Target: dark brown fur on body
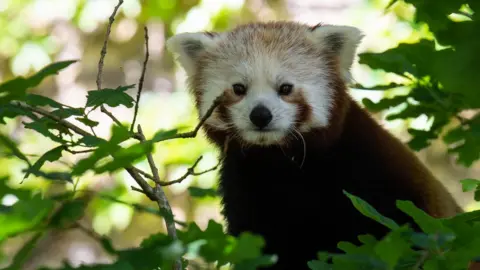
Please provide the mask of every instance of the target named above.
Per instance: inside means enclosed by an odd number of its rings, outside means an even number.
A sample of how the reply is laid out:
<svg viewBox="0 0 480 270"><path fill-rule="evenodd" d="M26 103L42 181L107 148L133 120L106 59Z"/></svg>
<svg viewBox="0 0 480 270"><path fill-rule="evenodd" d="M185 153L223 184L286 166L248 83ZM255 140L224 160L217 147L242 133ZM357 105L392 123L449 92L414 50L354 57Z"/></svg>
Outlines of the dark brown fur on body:
<svg viewBox="0 0 480 270"><path fill-rule="evenodd" d="M450 216L461 210L455 203L449 193L432 176L409 149L379 126L375 121L352 100L348 99L349 106L345 119L344 127L335 143L329 145L323 144L324 134L320 131L313 131L304 135L307 147L306 158L302 168L298 165L303 155L303 147L300 141L293 142L287 150L279 147L249 147L241 149L241 145L235 141L230 141L221 169L220 187L223 194L224 214L228 223L228 231L234 235L247 231L264 235L267 244L265 252L279 254L279 264L273 269L307 269L306 262L315 258L317 251L339 252L336 248L338 241L349 241L357 243L357 236L361 234L374 234L378 239L388 231L384 226L364 216L355 209L349 199L343 193L343 189L368 201L381 213L402 224L408 222L413 226L413 221L395 207L395 200L410 200L433 216ZM210 134L210 138L216 138L214 134Z"/></svg>

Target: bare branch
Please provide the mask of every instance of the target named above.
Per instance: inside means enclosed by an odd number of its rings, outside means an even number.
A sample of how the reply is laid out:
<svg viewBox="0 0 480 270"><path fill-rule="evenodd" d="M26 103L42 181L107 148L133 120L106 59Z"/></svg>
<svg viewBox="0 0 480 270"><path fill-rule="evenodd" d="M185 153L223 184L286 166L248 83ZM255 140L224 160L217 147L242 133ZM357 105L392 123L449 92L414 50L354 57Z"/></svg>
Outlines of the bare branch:
<svg viewBox="0 0 480 270"><path fill-rule="evenodd" d="M93 136L92 134L80 128L66 120L63 119L41 108L30 106L30 105L19 102L13 102L12 104L37 113L53 120L65 127L71 130L80 135L85 136Z"/></svg>
<svg viewBox="0 0 480 270"><path fill-rule="evenodd" d="M177 237L175 224L172 211L169 203L164 192L161 187L159 174L151 153L147 154L147 159L151 169L153 176L153 181L155 182L154 193L155 200L157 203L160 209L162 209L166 212L167 216L164 217L165 222L167 229L167 234L174 239L178 238ZM138 133L141 141L144 142L146 141L141 125L138 125ZM182 265L180 260L175 261L174 270L180 270Z"/></svg>
<svg viewBox="0 0 480 270"><path fill-rule="evenodd" d="M123 3L123 0L119 0L118 4L115 7L110 17L109 18L109 23L108 23L106 32L103 46L100 55L99 63L98 64L98 71L96 81L97 88L98 90L102 89L102 79L103 73L104 59L107 53L107 45L112 25L115 19L115 16L119 8ZM118 125L121 126L121 122L111 113L107 110L103 104L102 104L100 108L101 108L101 112L105 113L108 116Z"/></svg>
<svg viewBox="0 0 480 270"><path fill-rule="evenodd" d="M119 0L117 5L114 9L110 17L109 18L109 22L107 26L104 42L100 55L100 58L98 64L98 71L96 81L98 91L102 88L102 79L103 73L104 59L107 53L107 44L109 39L110 31L111 33L111 28L115 19L116 14L119 8L123 3L124 2L123 0Z"/></svg>
<svg viewBox="0 0 480 270"><path fill-rule="evenodd" d="M66 151L70 153L75 154L87 153L95 151L95 149L90 149L77 151L68 149L65 149Z"/></svg>
<svg viewBox="0 0 480 270"><path fill-rule="evenodd" d="M135 167L132 168L138 173L149 179L154 180L154 177L150 174L149 174L146 172L142 170Z"/></svg>
<svg viewBox="0 0 480 270"><path fill-rule="evenodd" d="M183 181L190 175L195 176L201 175L209 172L212 171L216 170L219 165L220 164L218 164L211 168L200 172L195 172L195 168L196 168L203 157L204 156L200 156L194 163L191 167L188 168L184 175L179 178L175 180L169 181L168 182L162 181L159 183L163 186L166 186L182 182Z"/></svg>
<svg viewBox="0 0 480 270"><path fill-rule="evenodd" d="M142 71L141 76L139 80L138 89L135 107L133 119L130 129L130 132L133 132L133 128L134 128L138 112L139 104L142 90L143 90L144 79L146 71L146 67L148 62L149 56L149 48L148 44L149 38L148 33L148 29L145 25L144 29L145 35L145 48L146 46L145 58Z"/></svg>
<svg viewBox="0 0 480 270"><path fill-rule="evenodd" d="M206 121L213 113L216 107L222 102L223 96L224 95L219 95L215 100L212 105L206 113L200 120L196 127L192 131L183 133L179 133L175 135L162 139L158 140L157 142L180 138L192 138L196 137L197 134L200 129Z"/></svg>

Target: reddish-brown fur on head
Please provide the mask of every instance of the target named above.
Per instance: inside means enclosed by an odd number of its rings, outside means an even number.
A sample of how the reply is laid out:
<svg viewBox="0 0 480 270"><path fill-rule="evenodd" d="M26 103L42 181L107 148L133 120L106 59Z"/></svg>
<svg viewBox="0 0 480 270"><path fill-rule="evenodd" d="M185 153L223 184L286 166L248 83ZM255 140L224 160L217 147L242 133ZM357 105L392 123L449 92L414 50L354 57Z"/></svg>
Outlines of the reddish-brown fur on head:
<svg viewBox="0 0 480 270"><path fill-rule="evenodd" d="M356 48L362 37L361 31L353 27L345 26L318 25L312 26L291 22L267 22L241 25L228 32L218 33L203 32L178 34L167 41L167 47L178 55L178 59L187 72L189 85L194 94L200 117L205 114L218 96L223 96L223 101L205 123L205 127L210 137L219 143L227 136L244 144L262 145L283 144L315 130L328 130L337 126L348 103L345 99L345 83L349 78L349 70L354 58Z"/></svg>

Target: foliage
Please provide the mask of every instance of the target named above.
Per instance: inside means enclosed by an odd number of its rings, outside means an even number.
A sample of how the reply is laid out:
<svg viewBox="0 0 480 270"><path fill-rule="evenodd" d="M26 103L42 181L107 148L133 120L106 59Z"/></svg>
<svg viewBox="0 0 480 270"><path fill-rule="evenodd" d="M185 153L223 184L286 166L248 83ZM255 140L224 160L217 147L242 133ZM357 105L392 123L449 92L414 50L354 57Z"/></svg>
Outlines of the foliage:
<svg viewBox="0 0 480 270"><path fill-rule="evenodd" d="M368 99L363 99L363 103L371 112L379 112L394 108L399 108L395 112L387 115L386 120L403 119L413 119L423 115L428 117L432 124L427 130L409 129L411 139L408 144L413 149L418 151L429 146L434 139L441 138L449 147L449 152L458 156L458 163L468 167L480 158L480 116L479 112L480 104L480 78L477 71L477 64L480 60L478 52L480 48L480 37L477 33L480 28L480 23L478 12L479 7L475 1L461 0L463 1L433 0L420 1L414 0L403 0L416 8L415 22L427 25L435 38L422 38L414 43L402 43L395 47L380 53L365 52L359 55L359 63L364 64L372 69L394 74L401 78L402 83L391 83L387 85L377 85L370 87L355 84L356 88L385 91L402 87L409 89L408 94L397 95L392 97L384 97L378 102L374 102ZM459 21L452 20L452 12L463 18ZM393 0L390 6L401 1Z"/></svg>
<svg viewBox="0 0 480 270"><path fill-rule="evenodd" d="M139 104L126 91L137 85L120 85L115 88L93 89L88 92L86 105L79 108L60 103L45 96L31 93L45 78L53 77L77 61L63 61L48 65L38 72L28 77L17 77L0 84L0 123L5 124L7 119L21 119L25 128L34 130L57 145L44 153L33 162L20 148L14 138L0 133L0 151L24 163L23 181L27 181L31 175L73 187L73 191L52 195L14 187L7 184L10 176L0 177L0 199L8 194L15 195L18 201L12 205L0 205L0 243L12 237L23 236L28 238L7 269L21 269L39 240L49 231L78 228L95 238L108 253L115 257L114 263L74 267L66 263L60 269L171 269L181 261L181 270L200 261L218 268L232 264L237 269L245 270L275 264L276 254L264 254L262 249L265 244L262 237L247 232L235 237L225 234L222 224L210 220L204 231L194 222L186 224L175 219L162 190L164 186L179 183L189 174L195 174L196 161L184 177L168 183L160 180L151 154L154 148L163 142L189 137L175 129L158 131L150 138L146 138L139 127L136 131L114 121L109 139L98 137L94 130L100 123L88 118L91 112L99 108L107 115L109 107L122 106L130 110ZM469 12L470 20L459 22L448 20L447 15L458 10L460 4L469 4L469 9L478 10L479 6L472 1L457 2L404 0L417 8L417 21L428 24L438 43L448 47L440 50L434 41L425 39L413 44L403 44L382 53L365 53L360 56L360 63L402 76L406 82L370 87L373 91L387 91L393 88L406 87L410 89L408 94L384 98L376 103L366 99L364 105L374 113L403 105L403 110L387 116L389 120L415 118L425 114L434 121L429 130L409 130L412 136L409 146L418 151L429 146L432 141L442 136L446 144L453 145L450 151L458 155L458 161L468 167L480 158L480 114L476 111L480 106L480 97L477 93L480 82L473 65L477 62L480 37L474 33L478 28L478 14ZM344 253L333 254L319 251L317 259L304 263L313 269L395 269L458 270L465 269L469 262L480 255L480 211L469 212L449 218L433 218L408 201L397 201L397 207L412 218L422 230L418 232L383 215L365 201L345 191L345 195L359 212L389 228L389 233L380 240L370 235L358 235L361 246L339 241L338 246ZM127 205L139 211L147 212L163 217L168 228L173 226L175 230L149 235L137 248L117 249L109 237L99 235L79 223L96 197ZM124 202L114 196L95 192L80 191L75 188L79 178L87 174L113 173L125 169L142 189L136 189L158 204L160 209ZM44 170L46 163L60 163L66 153L87 155L75 164L64 169ZM210 188L188 187L189 196L196 198L218 197L218 191ZM461 182L465 192L474 191L476 201L480 201L480 180L464 178ZM165 10L165 6L153 4L154 14L169 22L173 21L175 16ZM133 167L137 162L148 159L152 174ZM184 9L186 4L174 1L173 10ZM85 130L74 124L73 119L90 129ZM463 113L470 110L476 112L472 117ZM454 119L459 123L451 128ZM358 88L368 88L357 84ZM224 26L223 20L217 23Z"/></svg>

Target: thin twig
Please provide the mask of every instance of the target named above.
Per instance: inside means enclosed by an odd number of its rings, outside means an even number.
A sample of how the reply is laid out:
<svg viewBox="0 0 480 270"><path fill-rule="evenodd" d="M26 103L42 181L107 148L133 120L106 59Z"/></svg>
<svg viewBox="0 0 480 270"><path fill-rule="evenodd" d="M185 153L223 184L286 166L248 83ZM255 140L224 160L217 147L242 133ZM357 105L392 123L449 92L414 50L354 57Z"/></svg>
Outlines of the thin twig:
<svg viewBox="0 0 480 270"><path fill-rule="evenodd" d="M135 167L132 168L138 173L149 179L154 180L154 177L150 174L142 170Z"/></svg>
<svg viewBox="0 0 480 270"><path fill-rule="evenodd" d="M199 172L195 172L195 168L196 168L203 157L204 156L200 156L194 163L192 166L188 168L184 175L179 178L175 180L169 181L168 182L162 181L159 183L163 186L166 186L178 183L180 183L185 180L188 176L193 175L191 176L196 176L200 175L216 170L219 165L220 164L218 164L213 167L203 171Z"/></svg>
<svg viewBox="0 0 480 270"><path fill-rule="evenodd" d="M159 208L166 212L166 216L164 216L164 220L167 228L167 234L174 239L177 239L176 229L172 211L169 203L164 192L160 183L160 179L157 168L154 161L151 153L147 154L147 159L152 172L155 184L154 191L154 195ZM138 133L142 142L146 141L141 125L138 125ZM176 260L174 266L174 270L180 270L182 265L181 260Z"/></svg>
<svg viewBox="0 0 480 270"><path fill-rule="evenodd" d="M100 58L98 64L98 69L96 81L97 88L98 90L102 89L102 77L103 73L104 59L107 53L107 45L112 26L115 19L115 16L119 8L123 3L123 0L119 0L118 4L115 7L110 17L109 18L109 23L108 23L106 32L103 46L100 54ZM111 113L105 108L103 104L102 104L100 108L101 108L101 112L105 113L108 116L118 125L121 126L121 122Z"/></svg>
<svg viewBox="0 0 480 270"><path fill-rule="evenodd" d="M97 88L99 91L101 89L102 81L103 69L104 63L104 59L107 53L107 44L109 39L110 31L111 33L111 28L115 19L116 14L119 8L123 3L123 0L119 0L117 5L115 7L110 17L109 18L109 22L107 26L106 32L102 49L100 54L100 58L98 64L98 71L96 80Z"/></svg>
<svg viewBox="0 0 480 270"><path fill-rule="evenodd" d="M64 149L68 152L74 154L89 153L95 151L95 149L91 149L76 151L77 150Z"/></svg>
<svg viewBox="0 0 480 270"><path fill-rule="evenodd" d="M130 132L133 132L133 128L134 128L138 112L139 104L142 90L143 90L144 79L146 71L147 64L149 57L149 48L148 44L149 40L148 32L148 29L145 25L144 29L145 35L145 48L146 50L145 55L145 59L143 65L143 67L140 79L139 78L138 90L137 94L135 107L133 119L130 129Z"/></svg>
<svg viewBox="0 0 480 270"><path fill-rule="evenodd" d="M197 134L200 129L206 121L213 113L216 107L222 102L223 96L224 95L219 95L214 101L212 105L208 110L204 116L202 117L197 125L193 130L189 132L179 133L169 137L158 140L157 142L180 138L192 138L196 137Z"/></svg>

